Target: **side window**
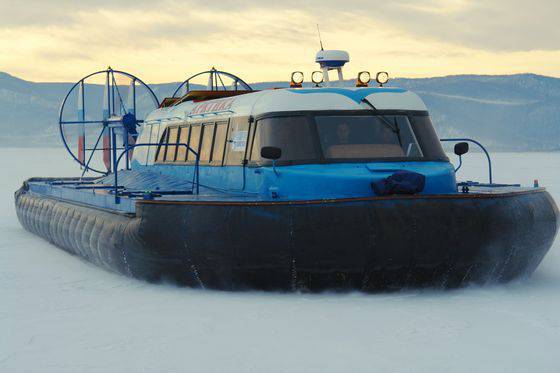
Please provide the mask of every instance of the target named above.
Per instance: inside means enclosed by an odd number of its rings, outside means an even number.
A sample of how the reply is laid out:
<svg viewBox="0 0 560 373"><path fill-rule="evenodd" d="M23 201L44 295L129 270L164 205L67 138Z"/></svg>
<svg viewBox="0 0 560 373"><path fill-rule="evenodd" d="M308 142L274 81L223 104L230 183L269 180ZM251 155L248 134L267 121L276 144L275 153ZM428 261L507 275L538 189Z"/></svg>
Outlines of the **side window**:
<svg viewBox="0 0 560 373"><path fill-rule="evenodd" d="M193 149L194 151L198 153L199 151L199 146L201 134L201 125L192 125L191 127L190 136L189 147ZM193 162L197 159L196 158L195 156L192 152L188 152L187 156L187 160Z"/></svg>
<svg viewBox="0 0 560 373"><path fill-rule="evenodd" d="M139 144L145 144L150 142L149 140L152 130L153 124L146 121L143 125L139 135L136 142ZM149 146L142 146L135 148L133 153L134 159L138 160L139 163L143 164L147 164L147 155Z"/></svg>
<svg viewBox="0 0 560 373"><path fill-rule="evenodd" d="M420 145L424 156L428 158L447 161L449 160L444 151L437 135L431 121L430 117L426 115L416 115L411 117L414 133Z"/></svg>
<svg viewBox="0 0 560 373"><path fill-rule="evenodd" d="M247 117L239 117L230 119L230 124L228 132L226 150L226 165L242 165L247 144L249 124Z"/></svg>
<svg viewBox="0 0 560 373"><path fill-rule="evenodd" d="M395 116L395 122L397 123L400 130L402 144L401 145L407 157L423 157L422 151L415 136L410 123L406 116Z"/></svg>
<svg viewBox="0 0 560 373"><path fill-rule="evenodd" d="M282 151L280 161L291 161L314 160L317 158L309 121L306 116L295 116L287 117L272 117L260 119L257 124L257 132L259 136L259 149L253 146L254 152L251 153L255 160L260 159L260 147L269 146L279 147ZM268 162L263 159L262 162Z"/></svg>
<svg viewBox="0 0 560 373"><path fill-rule="evenodd" d="M161 137L157 151L156 158L156 162L163 162L165 158L166 149L166 145L168 137L168 129L166 129Z"/></svg>
<svg viewBox="0 0 560 373"><path fill-rule="evenodd" d="M250 160L253 161L259 161L260 159L260 151L261 147L260 142L260 132L258 122L255 128L255 134L253 140L251 151Z"/></svg>
<svg viewBox="0 0 560 373"><path fill-rule="evenodd" d="M181 128L180 126L179 144L183 144L188 145L189 135L190 131L190 127L188 126L182 126ZM176 158L177 162L186 162L187 150L186 146L182 145L177 147L177 156Z"/></svg>
<svg viewBox="0 0 560 373"><path fill-rule="evenodd" d="M170 144L167 147L167 149L165 157L165 161L168 162L174 162L177 148L177 145L170 145L173 144L177 144L179 128L177 127L171 127L168 131L168 138L167 142Z"/></svg>
<svg viewBox="0 0 560 373"><path fill-rule="evenodd" d="M218 165L222 165L226 141L227 132L228 126L228 122L221 122L216 124L214 144L213 148L212 159L212 164Z"/></svg>
<svg viewBox="0 0 560 373"><path fill-rule="evenodd" d="M211 124L205 124L203 127L203 134L201 143L200 154L200 162L209 162L212 152L212 145L214 137L214 129L215 127L213 123Z"/></svg>
<svg viewBox="0 0 560 373"><path fill-rule="evenodd" d="M161 131L162 125L160 123L152 125L149 143L159 144L161 139ZM147 150L147 164L153 164L157 159L158 151L160 147L156 145L154 146L149 146Z"/></svg>

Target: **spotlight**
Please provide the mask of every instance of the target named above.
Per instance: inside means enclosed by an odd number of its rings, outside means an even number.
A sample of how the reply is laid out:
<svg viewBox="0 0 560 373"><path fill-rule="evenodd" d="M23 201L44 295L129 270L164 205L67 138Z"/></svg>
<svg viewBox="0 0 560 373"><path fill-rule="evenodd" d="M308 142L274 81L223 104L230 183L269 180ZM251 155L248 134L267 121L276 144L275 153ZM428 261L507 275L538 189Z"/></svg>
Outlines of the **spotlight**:
<svg viewBox="0 0 560 373"><path fill-rule="evenodd" d="M323 82L323 72L321 71L313 71L311 77L312 82L316 84L316 86Z"/></svg>
<svg viewBox="0 0 560 373"><path fill-rule="evenodd" d="M356 80L356 86L359 87L367 87L371 79L371 76L369 72L367 71L363 71L358 74L357 82Z"/></svg>
<svg viewBox="0 0 560 373"><path fill-rule="evenodd" d="M304 80L304 74L300 71L294 71L291 76L291 80L290 87L294 88L298 88L301 87Z"/></svg>
<svg viewBox="0 0 560 373"><path fill-rule="evenodd" d="M386 72L378 72L376 76L376 80L377 82L381 87L389 81L389 74Z"/></svg>

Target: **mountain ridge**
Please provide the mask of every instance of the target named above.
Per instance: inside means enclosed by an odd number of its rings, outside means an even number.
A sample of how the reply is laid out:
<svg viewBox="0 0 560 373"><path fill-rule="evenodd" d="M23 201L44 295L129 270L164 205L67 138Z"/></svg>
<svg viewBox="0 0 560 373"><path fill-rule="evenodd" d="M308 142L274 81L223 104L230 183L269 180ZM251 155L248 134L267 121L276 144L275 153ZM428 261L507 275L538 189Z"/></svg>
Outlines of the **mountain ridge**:
<svg viewBox="0 0 560 373"><path fill-rule="evenodd" d="M416 92L426 103L440 137L471 137L481 141L494 151L560 151L560 78L527 73L506 75L485 75L467 74L420 78L394 78L388 86L398 86ZM0 73L0 146L48 146L58 144L58 112L61 101L74 83L66 82L31 82L5 72ZM159 99L171 95L179 82L150 84ZM262 89L288 86L287 81L251 82L254 89ZM354 81L348 80L344 85L351 86Z"/></svg>

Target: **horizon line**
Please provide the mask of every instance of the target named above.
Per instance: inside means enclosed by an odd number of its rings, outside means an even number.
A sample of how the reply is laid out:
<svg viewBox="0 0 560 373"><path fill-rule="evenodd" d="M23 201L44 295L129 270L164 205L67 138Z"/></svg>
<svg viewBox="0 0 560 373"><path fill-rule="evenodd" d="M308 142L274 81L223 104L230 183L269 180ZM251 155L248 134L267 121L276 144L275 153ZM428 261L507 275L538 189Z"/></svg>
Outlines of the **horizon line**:
<svg viewBox="0 0 560 373"><path fill-rule="evenodd" d="M534 76L553 79L560 79L560 77L529 72L525 72L521 73L499 74L488 74L466 73L418 77L409 77L403 76L391 77L390 80L406 79L411 80L434 79L456 77L503 77L526 76ZM0 70L0 74L4 74L27 83L40 84L71 84L76 82L90 73L87 73L74 81L62 81L58 80L48 81L50 80L42 81L30 80L6 71ZM263 80L259 81L253 81L249 84L276 83L285 81L283 80ZM180 83L185 80L175 80L177 81L157 82L145 83L158 85L165 84ZM355 78L345 78L344 81L353 81ZM289 83L289 79L286 79L285 82ZM87 83L95 85L97 83ZM311 83L310 81L303 83Z"/></svg>

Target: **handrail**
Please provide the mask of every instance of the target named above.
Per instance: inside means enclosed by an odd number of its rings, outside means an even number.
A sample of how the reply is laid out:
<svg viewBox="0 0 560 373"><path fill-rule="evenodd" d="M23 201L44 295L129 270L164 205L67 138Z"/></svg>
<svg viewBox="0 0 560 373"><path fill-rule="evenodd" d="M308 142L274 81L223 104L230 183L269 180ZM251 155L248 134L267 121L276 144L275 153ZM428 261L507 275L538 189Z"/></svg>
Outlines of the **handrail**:
<svg viewBox="0 0 560 373"><path fill-rule="evenodd" d="M184 146L187 148L187 152L191 152L196 156L195 163L195 171L192 183L194 189L196 185L196 194L199 195L199 154L191 148L191 147L184 143L143 143L139 144L130 145L124 150L123 150L117 159L115 166L114 179L114 186L115 202L117 205L120 201L118 194L118 166L120 161L124 155L134 148L144 146Z"/></svg>
<svg viewBox="0 0 560 373"><path fill-rule="evenodd" d="M449 142L464 141L473 143L477 145L482 149L486 156L488 162L489 178L489 183L491 184L493 183L492 170L492 165L490 156L488 152L484 146L482 144L475 140L468 138L442 138L444 139L440 139L440 141L445 142Z"/></svg>

